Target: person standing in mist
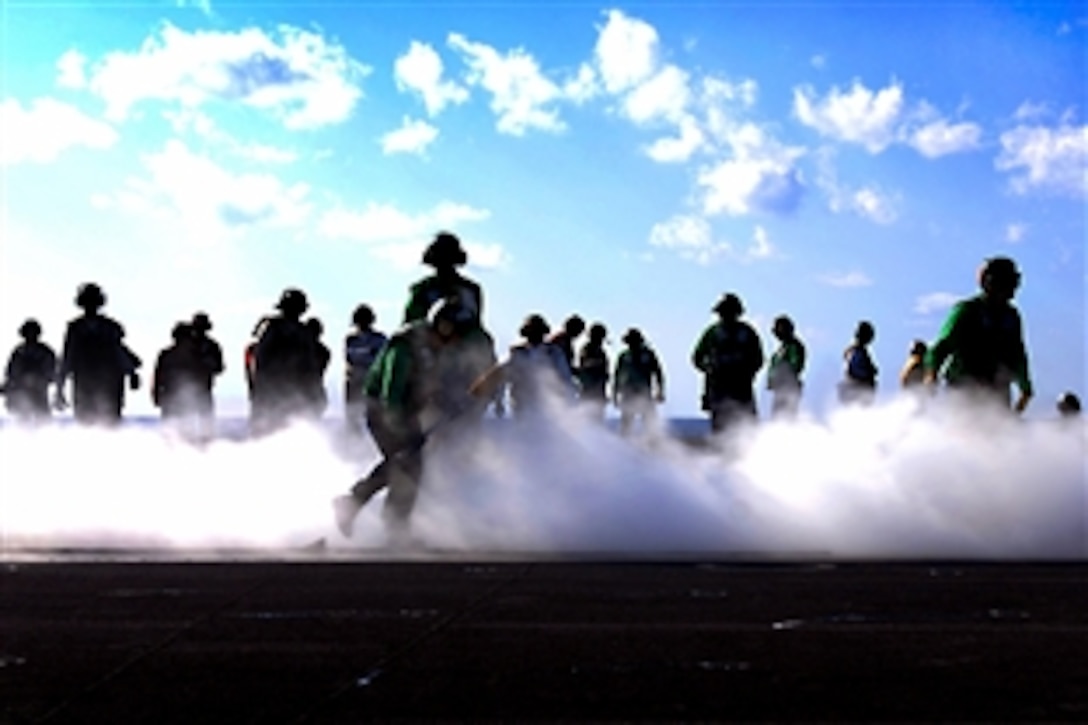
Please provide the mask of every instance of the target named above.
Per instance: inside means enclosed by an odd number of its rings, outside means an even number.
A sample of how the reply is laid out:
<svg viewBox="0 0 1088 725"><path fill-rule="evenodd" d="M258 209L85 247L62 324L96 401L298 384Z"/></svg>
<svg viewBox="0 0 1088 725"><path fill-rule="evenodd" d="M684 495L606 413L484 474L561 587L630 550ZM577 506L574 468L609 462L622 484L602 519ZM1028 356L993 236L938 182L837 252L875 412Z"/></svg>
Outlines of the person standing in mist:
<svg viewBox="0 0 1088 725"><path fill-rule="evenodd" d="M202 311L194 314L190 324L200 373L200 385L197 392L196 403L196 422L199 427L198 435L205 440L215 436L215 408L213 391L216 378L224 372L225 367L222 349L218 342L208 335L213 327L209 315Z"/></svg>
<svg viewBox="0 0 1088 725"><path fill-rule="evenodd" d="M80 286L74 303L84 311L81 316L69 322L66 330L58 367L54 407L64 409L68 405L63 389L70 377L73 382L73 411L76 421L82 424L116 425L120 422L124 401L124 382L128 379L130 390L139 389L140 379L137 370L143 363L124 343L125 331L119 323L100 313L106 302L106 296L96 283L87 283Z"/></svg>
<svg viewBox="0 0 1088 725"><path fill-rule="evenodd" d="M1026 409L1034 393L1020 313L1011 303L1021 283L1021 275L1014 261L1008 257L996 256L985 260L978 271L979 294L955 303L936 340L931 346L925 358L925 378L928 385L935 385L942 375L948 388L985 407L1006 409L1012 408L1018 415ZM1010 400L1010 387L1014 382L1020 392L1014 404Z"/></svg>
<svg viewBox="0 0 1088 725"><path fill-rule="evenodd" d="M702 398L702 408L710 413L711 432L718 433L741 421L756 422L757 414L753 382L764 362L764 355L758 334L752 326L740 319L745 308L737 294L727 293L722 296L712 309L718 316L718 320L706 328L698 339L691 356L692 365L704 375L704 392Z"/></svg>
<svg viewBox="0 0 1088 725"><path fill-rule="evenodd" d="M779 341L779 345L772 355L768 366L767 379L767 388L773 393L772 410L772 417L790 419L795 418L799 409L802 390L801 376L806 362L806 350L804 345L796 335L795 326L791 318L782 314L773 321L772 333Z"/></svg>
<svg viewBox="0 0 1088 725"><path fill-rule="evenodd" d="M657 417L656 405L665 401L665 385L662 367L654 350L647 344L644 334L637 328L630 328L621 339L627 346L617 358L613 379L613 402L620 411L619 433L625 437L631 433L636 422L640 420L643 432L649 431Z"/></svg>
<svg viewBox="0 0 1088 725"><path fill-rule="evenodd" d="M299 289L289 288L284 290L277 305L280 314L264 318L256 331L257 338L252 347L252 368L251 425L255 433L262 434L281 428L297 417L306 417L313 411L313 380L320 361L315 335L301 318L309 306L306 295Z"/></svg>
<svg viewBox="0 0 1088 725"><path fill-rule="evenodd" d="M459 238L450 232L442 231L437 234L425 250L421 262L433 268L434 273L412 284L409 290L409 298L404 315L404 324L423 320L436 302L453 297L457 298L463 309L468 310L478 322L482 320L483 296L480 285L459 273L458 268L467 264L468 258Z"/></svg>
<svg viewBox="0 0 1088 725"><path fill-rule="evenodd" d="M344 340L345 369L344 390L345 418L348 429L359 435L363 432L365 423L365 403L364 382L369 369L388 340L388 336L374 328L376 316L372 308L366 304L360 304L354 310L352 316L353 327Z"/></svg>
<svg viewBox="0 0 1088 725"><path fill-rule="evenodd" d="M574 345L585 330L586 326L584 319L576 314L571 314L564 322L561 328L548 337L547 341L561 350L566 358L568 367L576 379L578 375Z"/></svg>
<svg viewBox="0 0 1088 725"><path fill-rule="evenodd" d="M160 409L163 422L178 429L187 434L196 432L193 428L198 422L201 410L201 398L205 374L198 343L191 323L179 322L171 329L172 344L160 352L156 360L150 386L152 403Z"/></svg>
<svg viewBox="0 0 1088 725"><path fill-rule="evenodd" d="M4 383L1 390L6 397L5 404L7 410L20 422L34 424L45 422L51 418L49 388L56 376L56 354L50 346L40 340L42 330L37 320L28 318L17 331L23 340L12 352L6 365Z"/></svg>
<svg viewBox="0 0 1088 725"><path fill-rule="evenodd" d="M611 379L610 359L604 346L607 338L607 329L604 324L598 322L591 325L588 332L588 340L579 353L576 375L579 391L579 401L582 406L589 409L596 420L603 420L609 397L608 385Z"/></svg>
<svg viewBox="0 0 1088 725"><path fill-rule="evenodd" d="M853 342L844 350L844 378L840 383L838 389L840 402L844 405L870 405L875 401L878 370L870 354L869 346L875 338L875 329L871 322L863 320L859 322L855 330Z"/></svg>

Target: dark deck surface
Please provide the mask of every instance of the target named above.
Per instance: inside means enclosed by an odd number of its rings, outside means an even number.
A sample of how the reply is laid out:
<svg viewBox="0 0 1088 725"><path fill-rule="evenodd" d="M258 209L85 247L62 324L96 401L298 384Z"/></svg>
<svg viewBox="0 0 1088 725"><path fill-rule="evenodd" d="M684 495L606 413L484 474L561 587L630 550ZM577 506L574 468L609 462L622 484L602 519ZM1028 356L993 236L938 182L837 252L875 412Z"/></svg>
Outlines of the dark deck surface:
<svg viewBox="0 0 1088 725"><path fill-rule="evenodd" d="M77 561L62 556L43 560L0 560L0 723L346 723L393 720L549 719L754 720L995 719L1088 721L1088 592L1084 564L875 563L632 561L520 561L505 559L414 561L307 560L151 561L135 557Z"/></svg>

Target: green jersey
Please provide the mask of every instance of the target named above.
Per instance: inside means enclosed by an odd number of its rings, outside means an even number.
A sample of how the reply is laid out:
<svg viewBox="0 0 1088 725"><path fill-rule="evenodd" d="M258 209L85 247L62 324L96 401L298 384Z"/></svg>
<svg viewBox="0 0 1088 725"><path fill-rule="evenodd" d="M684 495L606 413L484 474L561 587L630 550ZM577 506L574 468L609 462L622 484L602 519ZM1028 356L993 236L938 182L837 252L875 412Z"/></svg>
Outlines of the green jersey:
<svg viewBox="0 0 1088 725"><path fill-rule="evenodd" d="M939 372L943 370L946 381L951 385L973 384L994 387L1002 384L1002 373L1008 374L1024 394L1031 395L1033 390L1019 312L1007 302L993 302L982 294L959 302L953 307L936 341L929 349L925 362L927 369Z"/></svg>

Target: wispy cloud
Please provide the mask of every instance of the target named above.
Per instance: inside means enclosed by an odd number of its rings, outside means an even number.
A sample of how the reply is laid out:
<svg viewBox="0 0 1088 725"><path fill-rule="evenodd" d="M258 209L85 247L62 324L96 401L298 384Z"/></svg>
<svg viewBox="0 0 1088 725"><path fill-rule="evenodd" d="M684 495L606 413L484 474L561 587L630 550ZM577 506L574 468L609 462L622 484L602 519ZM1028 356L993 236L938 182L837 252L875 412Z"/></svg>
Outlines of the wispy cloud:
<svg viewBox="0 0 1088 725"><path fill-rule="evenodd" d="M715 259L731 252L731 245L723 241L715 240L710 224L705 218L692 215L677 215L665 221L654 225L650 232L649 241L651 246L668 250L701 265L708 265Z"/></svg>
<svg viewBox="0 0 1088 725"><path fill-rule="evenodd" d="M958 301L959 296L948 292L933 292L918 297L915 302L914 311L919 314L924 315L928 315L950 309L952 305Z"/></svg>
<svg viewBox="0 0 1088 725"><path fill-rule="evenodd" d="M383 153L387 155L399 153L423 154L428 146L437 139L439 132L437 128L422 120L415 120L405 117L402 121L402 125L397 129L382 136L380 140Z"/></svg>
<svg viewBox="0 0 1088 725"><path fill-rule="evenodd" d="M819 279L821 282L832 287L845 288L855 288L871 286L873 284L873 280L863 272L855 270L843 273L831 273L823 275Z"/></svg>
<svg viewBox="0 0 1088 725"><path fill-rule="evenodd" d="M1028 225L1021 223L1010 223L1006 228L1005 241L1011 244L1016 244L1022 242L1028 232Z"/></svg>
<svg viewBox="0 0 1088 725"><path fill-rule="evenodd" d="M1035 192L1088 199L1088 125L1075 126L1065 123L1056 127L1021 125L1000 135L1001 151L995 162L997 170L1011 172L1010 186L1014 193L1024 195Z"/></svg>
<svg viewBox="0 0 1088 725"><path fill-rule="evenodd" d="M327 42L320 34L281 25L275 38L254 27L236 32L200 31L190 33L167 23L136 52L110 52L95 67L88 80L88 88L106 102L108 118L118 121L126 119L135 105L154 100L192 109L213 101L242 104L271 114L290 129L309 129L346 121L363 93L359 83L371 70L351 58L342 46Z"/></svg>
<svg viewBox="0 0 1088 725"><path fill-rule="evenodd" d="M813 128L824 135L838 140L860 144L872 153L879 153L896 140L896 124L901 120L904 105L902 85L894 81L887 87L874 92L856 80L848 90L842 91L835 86L821 99L809 85L794 89L793 111L795 115L802 124Z"/></svg>
<svg viewBox="0 0 1088 725"><path fill-rule="evenodd" d="M13 165L23 163L48 163L54 161L66 150L80 147L96 149L109 149L119 140L118 134L112 126L88 116L74 106L49 98L36 98L25 109L17 99L8 98L0 102L0 134L5 142L0 145L0 165Z"/></svg>
<svg viewBox="0 0 1088 725"><path fill-rule="evenodd" d="M423 101L429 116L433 117L440 113L447 105L464 103L470 98L468 89L452 80L443 78L444 68L441 58L432 46L414 40L405 54L397 58L394 64L394 76L398 89L418 94Z"/></svg>

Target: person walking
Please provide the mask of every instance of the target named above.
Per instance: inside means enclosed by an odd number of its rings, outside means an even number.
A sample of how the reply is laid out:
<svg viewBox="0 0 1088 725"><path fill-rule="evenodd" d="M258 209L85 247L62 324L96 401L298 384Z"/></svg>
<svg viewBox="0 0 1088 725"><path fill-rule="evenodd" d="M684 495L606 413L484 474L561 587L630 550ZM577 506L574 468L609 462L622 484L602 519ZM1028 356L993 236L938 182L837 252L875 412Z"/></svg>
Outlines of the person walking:
<svg viewBox="0 0 1088 725"><path fill-rule="evenodd" d="M484 373L473 386L474 395L488 399L502 399L505 390L509 397L511 410L516 419L523 420L545 414L549 409L549 404L557 401L573 402L575 384L564 354L561 349L547 341L548 323L541 314L527 315L519 331L522 341L511 346L507 359Z"/></svg>
<svg viewBox="0 0 1088 725"><path fill-rule="evenodd" d="M160 409L163 422L188 437L200 437L200 417L202 413L206 372L199 345L191 323L179 322L171 329L172 344L160 352L156 359L151 381L150 391L153 404Z"/></svg>
<svg viewBox="0 0 1088 725"><path fill-rule="evenodd" d="M711 414L711 432L718 433L741 421L754 422L758 417L752 381L764 364L764 355L758 334L752 326L740 319L744 312L744 305L735 293L727 293L722 296L712 309L718 314L718 320L707 327L700 336L691 355L692 365L704 375L704 390L701 407Z"/></svg>
<svg viewBox="0 0 1088 725"><path fill-rule="evenodd" d="M875 399L878 371L870 353L869 346L875 338L875 328L870 321L860 321L856 328L853 342L844 350L844 379L840 382L838 390L840 402L844 405L871 405Z"/></svg>
<svg viewBox="0 0 1088 725"><path fill-rule="evenodd" d="M20 423L37 424L48 421L51 417L49 389L56 379L57 356L53 349L40 339L42 330L39 321L29 318L19 328L18 333L22 340L11 353L7 362L2 390L5 396L5 408Z"/></svg>
<svg viewBox="0 0 1088 725"><path fill-rule="evenodd" d="M433 268L434 273L410 285L409 299L405 309L404 322L409 323L423 319L436 302L456 297L464 310L468 310L479 323L483 315L483 293L479 284L461 274L457 269L467 264L468 258L459 238L450 232L442 231L437 234L425 250L421 262Z"/></svg>
<svg viewBox="0 0 1088 725"><path fill-rule="evenodd" d="M359 304L352 313L353 328L346 337L344 342L345 370L344 390L345 420L350 430L357 434L363 433L365 425L365 403L364 382L369 369L388 340L388 336L374 327L376 316L372 308L366 304Z"/></svg>
<svg viewBox="0 0 1088 725"><path fill-rule="evenodd" d="M409 534L410 520L423 475L423 448L428 435L424 432L423 414L430 408L439 385L435 375L441 356L459 337L475 328L474 315L455 298L436 302L424 320L417 320L406 325L391 336L368 371L364 385L368 428L383 457L378 465L355 483L348 494L336 498L333 503L337 527L346 538L351 536L355 520L362 507L378 492L388 489L383 511L383 519L394 544L403 541Z"/></svg>
<svg viewBox="0 0 1088 725"><path fill-rule="evenodd" d="M593 323L589 328L587 341L580 351L575 375L577 379L579 391L578 395L580 403L591 412L595 419L603 420L609 399L608 385L611 379L610 359L605 348L607 329L603 323Z"/></svg>
<svg viewBox="0 0 1088 725"><path fill-rule="evenodd" d="M280 314L264 318L256 331L257 336L252 349L252 384L251 425L255 433L262 434L281 428L297 417L306 417L312 410L314 373L319 363L318 350L313 332L301 318L309 306L306 294L295 288L287 288L282 294L276 306Z"/></svg>
<svg viewBox="0 0 1088 725"><path fill-rule="evenodd" d="M140 382L138 371L143 361L124 344L125 330L119 323L100 312L106 303L106 295L96 283L88 283L80 286L75 301L84 313L68 323L59 359L55 392L54 407L64 409L68 404L64 391L68 379L72 378L73 396L72 404L75 420L81 424L113 426L120 423L124 404L125 382L127 378L131 390L139 389Z"/></svg>
<svg viewBox="0 0 1088 725"><path fill-rule="evenodd" d="M984 260L978 272L979 293L956 303L952 308L936 340L930 347L925 359L925 381L934 386L942 376L948 389L982 407L1010 409L1010 385L1016 383L1020 393L1011 407L1018 415L1026 409L1034 393L1020 312L1011 303L1021 283L1021 274L1013 260L1002 255Z"/></svg>
<svg viewBox="0 0 1088 725"><path fill-rule="evenodd" d="M656 353L647 343L643 333L637 328L630 328L621 339L627 346L618 356L614 373L613 400L620 413L619 433L626 436L631 433L637 421L641 424L643 431L648 431L656 421L656 404L665 401L665 385L663 371Z"/></svg>
<svg viewBox="0 0 1088 725"><path fill-rule="evenodd" d="M193 315L190 325L200 374L199 379L200 384L196 393L196 424L198 428L196 435L202 439L209 440L215 437L215 411L214 388L216 380L225 370L224 358L221 345L208 334L214 327L207 312L199 311Z"/></svg>
<svg viewBox="0 0 1088 725"><path fill-rule="evenodd" d="M767 379L767 387L773 394L771 417L787 419L795 418L799 409L803 386L801 378L806 362L806 349L802 341L797 337L794 323L789 316L781 315L774 320L772 333L780 343L769 360Z"/></svg>

